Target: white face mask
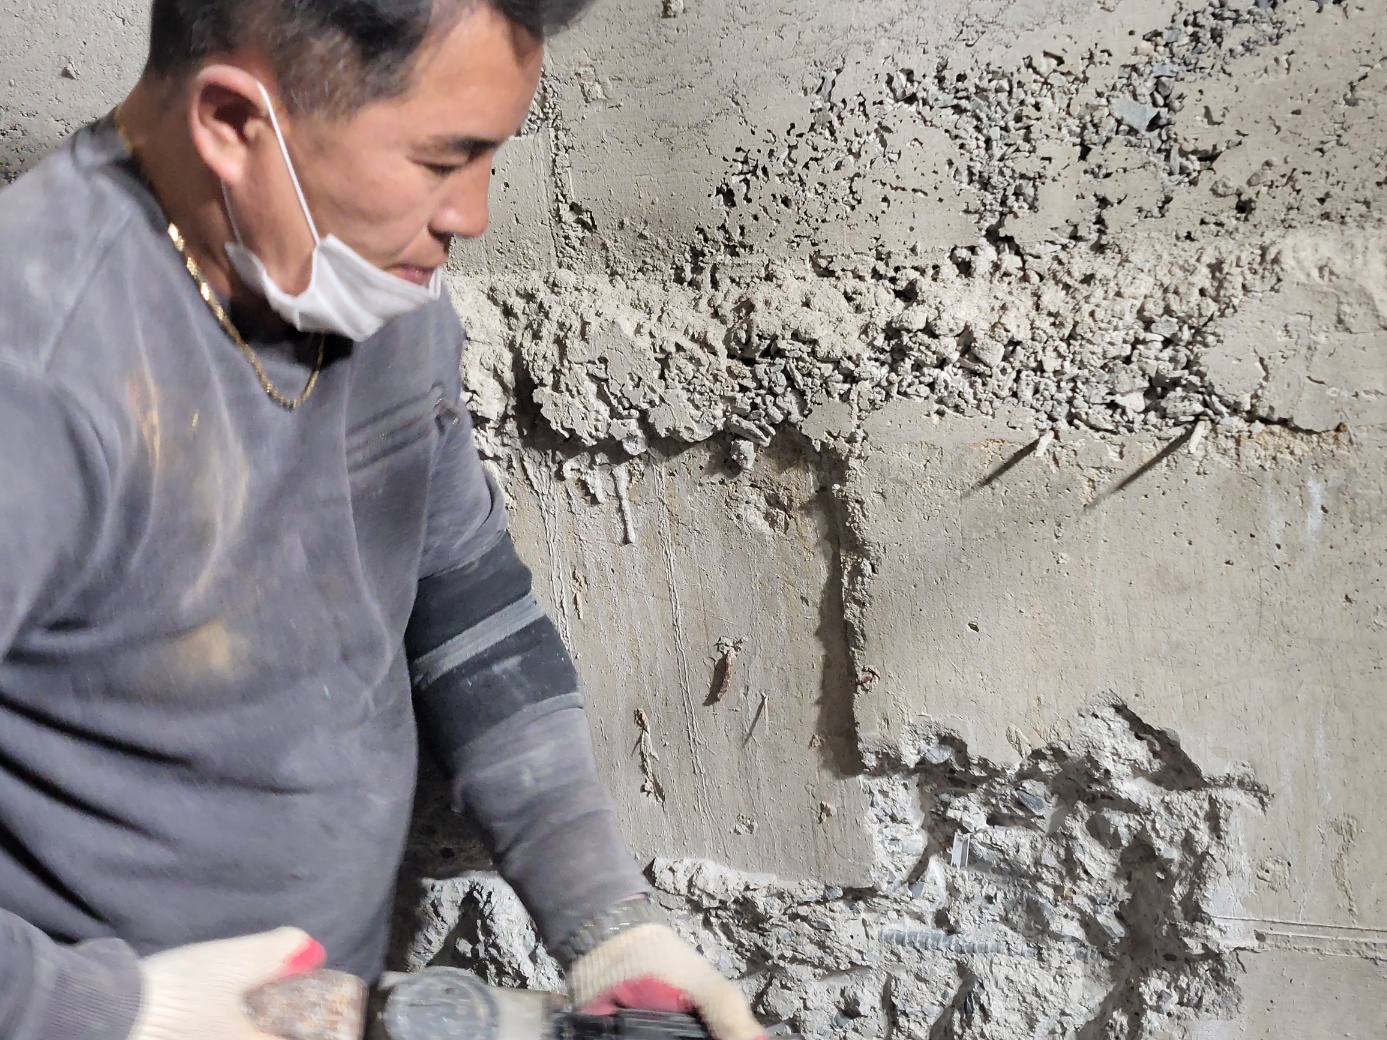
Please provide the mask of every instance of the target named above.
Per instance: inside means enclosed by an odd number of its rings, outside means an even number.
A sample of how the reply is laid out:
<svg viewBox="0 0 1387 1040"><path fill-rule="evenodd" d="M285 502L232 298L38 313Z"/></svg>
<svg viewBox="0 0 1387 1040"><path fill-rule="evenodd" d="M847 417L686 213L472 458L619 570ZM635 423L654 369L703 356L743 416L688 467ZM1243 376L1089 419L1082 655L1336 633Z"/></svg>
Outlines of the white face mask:
<svg viewBox="0 0 1387 1040"><path fill-rule="evenodd" d="M388 321L440 298L442 283L442 269L435 270L427 287L414 284L376 267L335 236L320 237L303 194L270 98L263 85L258 83L303 212L315 240L309 286L299 295L286 294L272 279L259 257L246 248L223 183L222 189L227 211L237 241L224 244L228 259L246 284L262 294L275 312L300 331L337 333L358 342L369 338Z"/></svg>

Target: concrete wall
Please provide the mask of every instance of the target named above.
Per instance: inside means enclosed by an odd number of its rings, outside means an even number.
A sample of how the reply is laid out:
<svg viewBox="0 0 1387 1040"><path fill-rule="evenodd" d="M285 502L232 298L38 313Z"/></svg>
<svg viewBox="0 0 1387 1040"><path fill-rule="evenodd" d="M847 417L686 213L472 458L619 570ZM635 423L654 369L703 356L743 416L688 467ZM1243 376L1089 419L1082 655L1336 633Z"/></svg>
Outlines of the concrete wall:
<svg viewBox="0 0 1387 1040"><path fill-rule="evenodd" d="M52 5L10 0L0 10L0 183L9 180L76 128L108 110L133 85L142 66L147 35L147 5L139 0L66 0Z"/></svg>
<svg viewBox="0 0 1387 1040"><path fill-rule="evenodd" d="M453 288L475 339L467 370L485 449L505 478L522 546L586 679L603 762L629 833L682 930L746 984L763 1012L826 1038L1383 1036L1387 994L1381 693L1387 644L1383 521L1387 424L1387 8L1378 0L990 0L784 5L758 0L609 0L556 44L535 118L499 161L490 237L458 255ZM52 12L3 15L9 166L112 102L138 65L137 5L64 1ZM401 959L472 964L500 981L556 983L507 891L479 872L478 852L426 782L402 900Z"/></svg>

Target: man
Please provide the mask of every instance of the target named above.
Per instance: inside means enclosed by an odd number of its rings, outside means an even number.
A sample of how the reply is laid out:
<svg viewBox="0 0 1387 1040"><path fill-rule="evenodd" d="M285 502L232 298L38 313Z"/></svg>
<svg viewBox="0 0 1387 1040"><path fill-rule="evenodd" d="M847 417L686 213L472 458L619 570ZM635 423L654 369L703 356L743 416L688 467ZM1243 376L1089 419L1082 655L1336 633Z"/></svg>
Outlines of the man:
<svg viewBox="0 0 1387 1040"><path fill-rule="evenodd" d="M492 155L523 121L539 79L544 33L570 20L587 0L154 0L149 66L126 102L0 194L0 1037L20 1040L225 1040L260 1036L242 1012L245 991L325 962L371 979L381 970L388 908L414 790L416 723L491 838L498 863L567 967L574 1002L600 1012L624 1006L697 1010L720 1040L747 1040L761 1033L738 992L655 917L595 770L574 670L508 537L501 498L484 476L459 399L460 326L439 283L451 238L482 234Z"/></svg>

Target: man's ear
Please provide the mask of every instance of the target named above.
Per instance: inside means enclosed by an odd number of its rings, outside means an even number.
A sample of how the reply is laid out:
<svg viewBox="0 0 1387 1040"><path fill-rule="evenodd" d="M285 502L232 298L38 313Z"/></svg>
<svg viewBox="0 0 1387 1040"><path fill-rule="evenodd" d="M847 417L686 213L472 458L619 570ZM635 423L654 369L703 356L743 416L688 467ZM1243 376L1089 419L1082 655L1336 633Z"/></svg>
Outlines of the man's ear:
<svg viewBox="0 0 1387 1040"><path fill-rule="evenodd" d="M194 78L189 118L192 141L204 163L223 182L230 186L238 185L244 177L251 146L264 134L274 134L260 80L243 69L229 65L210 65L201 69Z"/></svg>

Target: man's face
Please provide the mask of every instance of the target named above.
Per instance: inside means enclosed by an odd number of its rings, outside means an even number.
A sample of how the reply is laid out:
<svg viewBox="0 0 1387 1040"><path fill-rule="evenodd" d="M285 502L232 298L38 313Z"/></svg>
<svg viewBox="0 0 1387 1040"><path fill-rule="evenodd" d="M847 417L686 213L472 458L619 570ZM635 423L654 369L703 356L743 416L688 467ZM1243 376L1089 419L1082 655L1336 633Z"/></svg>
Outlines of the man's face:
<svg viewBox="0 0 1387 1040"><path fill-rule="evenodd" d="M419 54L409 89L400 97L369 104L345 119L327 119L304 113L291 117L279 111L280 122L311 213L321 236L334 234L375 266L422 285L445 260L453 236L476 237L486 228L488 187L495 150L522 124L539 83L543 44L485 3L478 3L447 31L430 39ZM234 212L249 247L260 255L281 289L294 294L308 287L313 241L271 131L253 137L244 178L228 188Z"/></svg>

